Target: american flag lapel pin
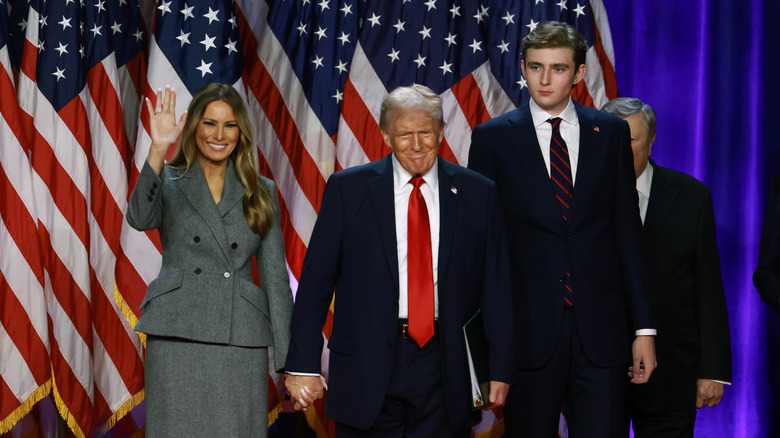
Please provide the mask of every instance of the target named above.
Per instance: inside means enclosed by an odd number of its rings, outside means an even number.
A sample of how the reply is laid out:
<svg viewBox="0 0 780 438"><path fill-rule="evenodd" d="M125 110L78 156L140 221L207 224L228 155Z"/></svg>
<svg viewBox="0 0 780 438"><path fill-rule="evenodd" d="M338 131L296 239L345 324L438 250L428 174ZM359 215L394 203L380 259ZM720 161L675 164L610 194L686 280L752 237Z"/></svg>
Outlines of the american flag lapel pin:
<svg viewBox="0 0 780 438"><path fill-rule="evenodd" d="M598 126L593 126L593 131L596 132L600 132L600 130Z"/></svg>
<svg viewBox="0 0 780 438"><path fill-rule="evenodd" d="M453 194L457 195L458 191L456 187L452 186L451 189L450 189Z"/></svg>

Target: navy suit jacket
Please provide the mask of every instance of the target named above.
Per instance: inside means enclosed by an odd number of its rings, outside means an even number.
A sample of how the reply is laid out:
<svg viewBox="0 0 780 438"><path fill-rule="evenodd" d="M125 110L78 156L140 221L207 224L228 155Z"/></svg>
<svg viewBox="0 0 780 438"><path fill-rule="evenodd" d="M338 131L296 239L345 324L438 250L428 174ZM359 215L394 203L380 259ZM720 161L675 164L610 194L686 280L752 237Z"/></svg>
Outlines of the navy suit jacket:
<svg viewBox="0 0 780 438"><path fill-rule="evenodd" d="M764 223L760 241L759 262L753 278L755 286L759 292L762 300L771 306L776 312L780 313L780 175L776 175L772 180L765 208Z"/></svg>
<svg viewBox="0 0 780 438"><path fill-rule="evenodd" d="M291 340L286 365L287 371L321 373L322 330L335 289L333 325L328 344L330 350L327 413L331 419L364 430L373 424L378 415L388 387L398 333L398 303L399 293L392 162L390 155L381 160L335 173L329 179L304 262L291 323ZM462 326L481 308L484 313L485 329L490 345L490 372L492 380L510 382L514 372L510 275L504 223L494 183L479 174L439 158L440 237L438 274L439 324L443 384L448 415L455 428L462 429L472 426L470 385Z"/></svg>
<svg viewBox="0 0 780 438"><path fill-rule="evenodd" d="M521 368L540 368L547 362L557 342L564 308L564 275L570 271L573 281L576 322L585 352L594 364L604 367L620 366L628 362L629 328L653 328L652 302L639 213L629 129L626 122L608 114L575 103L580 127L580 149L573 196L567 223L562 218L540 150L528 104L478 126L473 132L468 165L496 182L505 214L509 238L515 298L519 364Z"/></svg>
<svg viewBox="0 0 780 438"><path fill-rule="evenodd" d="M644 227L656 309L657 323L656 350L659 366L646 385L630 385L629 391L636 406L647 412L663 412L675 410L694 409L696 401L696 378L731 381L731 360L728 316L717 247L714 214L710 191L707 186L687 174L653 164L654 170L647 213Z"/></svg>

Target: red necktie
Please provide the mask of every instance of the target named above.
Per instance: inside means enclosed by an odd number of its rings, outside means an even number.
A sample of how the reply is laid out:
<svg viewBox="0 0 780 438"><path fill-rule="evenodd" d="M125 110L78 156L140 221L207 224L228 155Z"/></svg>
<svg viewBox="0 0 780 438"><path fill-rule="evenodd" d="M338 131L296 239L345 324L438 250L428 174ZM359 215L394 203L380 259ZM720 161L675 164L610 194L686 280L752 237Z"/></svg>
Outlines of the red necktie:
<svg viewBox="0 0 780 438"><path fill-rule="evenodd" d="M432 261L431 234L427 207L419 186L425 182L420 176L415 176L410 181L414 186L409 200L408 211L408 231L407 254L408 284L408 308L409 334L421 348L430 340L434 333L434 290Z"/></svg>
<svg viewBox="0 0 780 438"><path fill-rule="evenodd" d="M561 118L552 118L546 121L552 124L552 134L550 146L550 171L552 187L559 205L564 221L568 221L568 215L573 195L573 183L568 148L560 133L560 128ZM565 289L564 294L564 301L567 306L573 306L574 297L571 276L568 271L564 277L562 276L559 280L563 285Z"/></svg>

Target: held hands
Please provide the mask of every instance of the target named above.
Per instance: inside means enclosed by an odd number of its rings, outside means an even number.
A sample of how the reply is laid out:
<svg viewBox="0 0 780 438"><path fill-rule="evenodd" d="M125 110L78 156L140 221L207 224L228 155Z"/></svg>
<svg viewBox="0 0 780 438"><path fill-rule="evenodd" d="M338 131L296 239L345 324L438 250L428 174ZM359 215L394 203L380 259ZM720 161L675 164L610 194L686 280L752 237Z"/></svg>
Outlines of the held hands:
<svg viewBox="0 0 780 438"><path fill-rule="evenodd" d="M707 379L697 379L697 396L696 407L699 409L706 405L706 406L713 407L720 402L724 393L724 385L722 383Z"/></svg>
<svg viewBox="0 0 780 438"><path fill-rule="evenodd" d="M148 98L144 99L150 118L150 134L152 142L147 160L153 169L159 174L164 163L165 157L170 147L175 144L182 132L187 116L186 112L182 114L177 124L175 117L175 104L176 98L175 91L166 86L164 97L161 89L157 91L154 106Z"/></svg>
<svg viewBox="0 0 780 438"><path fill-rule="evenodd" d="M285 386L289 397L295 401L294 409L297 411L305 409L316 400L323 397L327 388L327 384L323 376L292 375L288 373L285 378Z"/></svg>
<svg viewBox="0 0 780 438"><path fill-rule="evenodd" d="M631 383L638 384L643 384L648 382L652 373L657 366L653 336L637 336L632 346L633 362L633 366L629 368L628 375L631 379Z"/></svg>

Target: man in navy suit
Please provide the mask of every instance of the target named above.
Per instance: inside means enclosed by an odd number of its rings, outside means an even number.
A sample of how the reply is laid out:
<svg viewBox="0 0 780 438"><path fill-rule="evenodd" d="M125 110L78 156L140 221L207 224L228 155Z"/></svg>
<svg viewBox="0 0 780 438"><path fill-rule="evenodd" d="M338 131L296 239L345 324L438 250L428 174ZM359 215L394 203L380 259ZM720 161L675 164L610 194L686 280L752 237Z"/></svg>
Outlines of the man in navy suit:
<svg viewBox="0 0 780 438"><path fill-rule="evenodd" d="M624 418L625 374L632 351L631 383L646 383L655 367L653 308L635 187L628 124L618 118L581 105L570 98L571 89L584 78L587 43L580 33L565 23L543 22L523 40L522 68L531 97L530 103L478 126L473 132L468 165L496 182L507 222L516 310L518 369L504 409L507 437L552 437L557 433L560 409L563 405L573 437L602 437L625 436ZM632 346L628 333L636 334Z"/></svg>
<svg viewBox="0 0 780 438"><path fill-rule="evenodd" d="M657 317L657 356L661 366L647 385L636 386L629 389L628 408L636 437L693 437L697 408L717 406L723 395L723 386L731 382L731 364L729 323L716 240L715 220L710 189L704 184L687 174L659 166L649 157L655 137L656 112L637 98L615 98L601 109L626 120L630 127L640 214L643 221Z"/></svg>
<svg viewBox="0 0 780 438"><path fill-rule="evenodd" d="M305 258L291 322L291 340L286 364L288 393L301 409L323 395L325 388L321 375L322 330L333 296L333 329L327 345L330 351L326 414L336 422L337 437L468 437L480 414L471 410L472 396L463 326L481 309L489 348L490 387L489 406L503 406L514 371L513 310L506 232L495 184L483 176L437 157L445 126L440 98L427 87L415 85L394 90L383 102L379 124L384 140L393 152L381 160L335 173L330 177ZM421 290L429 292L425 302L417 303ZM416 221L414 213L427 215L427 220ZM423 319L427 329L417 329Z"/></svg>

